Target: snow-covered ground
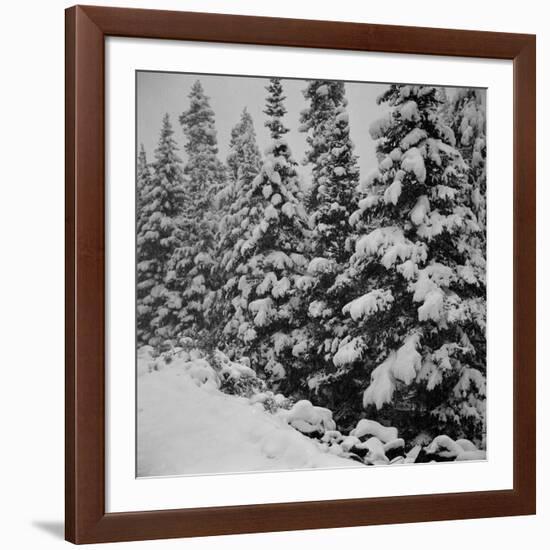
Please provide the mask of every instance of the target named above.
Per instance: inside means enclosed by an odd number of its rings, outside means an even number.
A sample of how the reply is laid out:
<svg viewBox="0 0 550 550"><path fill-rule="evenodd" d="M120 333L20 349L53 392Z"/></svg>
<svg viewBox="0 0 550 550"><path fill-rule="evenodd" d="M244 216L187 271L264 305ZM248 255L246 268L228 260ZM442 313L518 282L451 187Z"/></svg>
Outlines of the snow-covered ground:
<svg viewBox="0 0 550 550"><path fill-rule="evenodd" d="M289 424L297 419L290 411L282 410L275 414L266 411L262 403L256 400L223 393L218 389L218 375L207 362L201 359L173 361L159 370L151 370L148 356L141 354L138 360L138 412L137 427L138 476L153 476L241 472L264 470L279 470L346 467L362 467L361 463L332 454L327 446L302 434ZM316 408L309 407L310 415Z"/></svg>
<svg viewBox="0 0 550 550"><path fill-rule="evenodd" d="M159 355L149 345L138 349L138 383L137 452L138 476L166 476L323 468L360 467L367 465L391 465L442 461L485 460L485 452L466 439L453 440L443 433L424 446L415 441L408 445L399 435L397 428L383 425L374 420L362 418L347 435L338 431L331 411L305 400L296 401L267 390L266 385L246 363L232 361L220 350L208 355L196 348L174 348Z"/></svg>

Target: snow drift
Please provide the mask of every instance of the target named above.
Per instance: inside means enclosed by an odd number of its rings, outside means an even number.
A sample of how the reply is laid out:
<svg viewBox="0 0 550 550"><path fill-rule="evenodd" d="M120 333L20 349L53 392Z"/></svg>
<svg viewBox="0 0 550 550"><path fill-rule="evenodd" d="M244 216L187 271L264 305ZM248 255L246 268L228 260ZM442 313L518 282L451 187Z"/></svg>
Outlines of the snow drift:
<svg viewBox="0 0 550 550"><path fill-rule="evenodd" d="M198 357L177 359L169 363L157 362L153 367L147 352L138 355L138 407L137 432L138 476L151 476L249 472L261 470L285 470L319 468L354 467L362 466L357 462L336 456L329 451L327 446L302 434L288 423L300 425L306 422L333 427L326 410L303 403L297 407L272 414L265 409L261 399L254 399L221 393L219 375L206 360ZM231 369L230 376L238 376L236 369ZM226 362L224 369L232 368Z"/></svg>

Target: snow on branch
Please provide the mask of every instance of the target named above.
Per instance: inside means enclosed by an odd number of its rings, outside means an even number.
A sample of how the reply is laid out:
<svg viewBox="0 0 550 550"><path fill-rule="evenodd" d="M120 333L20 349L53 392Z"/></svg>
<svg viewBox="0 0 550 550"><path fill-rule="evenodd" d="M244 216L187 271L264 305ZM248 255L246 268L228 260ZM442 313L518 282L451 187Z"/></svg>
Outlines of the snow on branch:
<svg viewBox="0 0 550 550"><path fill-rule="evenodd" d="M358 320L362 318L367 318L377 312L388 310L394 300L391 290L375 289L345 305L342 310L344 314L349 313L351 317L354 321Z"/></svg>
<svg viewBox="0 0 550 550"><path fill-rule="evenodd" d="M360 358L361 355L365 346L364 341L358 337L350 340L343 340L333 358L334 365L339 366L351 363Z"/></svg>
<svg viewBox="0 0 550 550"><path fill-rule="evenodd" d="M396 385L396 381L401 381L407 386L414 380L421 367L421 357L417 350L420 342L420 334L412 334L407 337L401 347L396 351L391 352L384 362L374 369L371 375L371 383L365 391L363 395L363 404L366 408L369 404L374 404L379 409L386 403L391 402Z"/></svg>

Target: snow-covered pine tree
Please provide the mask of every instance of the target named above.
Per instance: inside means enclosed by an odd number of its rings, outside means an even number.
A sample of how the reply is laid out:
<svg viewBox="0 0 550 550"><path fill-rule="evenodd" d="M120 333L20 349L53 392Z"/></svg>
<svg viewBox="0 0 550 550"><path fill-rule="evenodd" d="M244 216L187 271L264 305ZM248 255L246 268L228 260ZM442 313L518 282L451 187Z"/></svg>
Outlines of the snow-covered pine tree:
<svg viewBox="0 0 550 550"><path fill-rule="evenodd" d="M236 243L246 235L248 228L258 221L260 210L261 197L251 197L250 192L254 178L258 175L261 167L261 156L257 143L253 120L248 110L244 108L238 123L232 128L227 161L228 183L222 197L218 196L218 201L222 205L223 213L219 226L218 239L216 255L217 261L216 278L218 291L214 307L212 325L218 333L215 338L223 341L221 333L228 318L232 313L233 307L227 297L234 294L233 288L237 284L238 278L235 261L238 257L234 250Z"/></svg>
<svg viewBox="0 0 550 550"><path fill-rule="evenodd" d="M228 211L234 213L237 209L235 202L249 191L250 183L259 172L261 165L261 155L258 147L254 123L251 115L245 106L242 112L238 123L232 128L229 146L229 150L226 162L228 167L227 173L228 177L227 193Z"/></svg>
<svg viewBox="0 0 550 550"><path fill-rule="evenodd" d="M304 162L312 164L312 184L308 196L308 203L311 208L313 232L313 255L336 258L339 262L346 258L346 240L350 233L349 217L357 207L356 190L359 174L357 159L353 152L354 146L351 140L344 83L339 81L321 81L308 81L304 94L310 105L300 114L301 130L308 132L307 141L309 148Z"/></svg>
<svg viewBox="0 0 550 550"><path fill-rule="evenodd" d="M307 133L306 141L309 147L304 158L304 164L310 164L312 169L312 178L311 185L306 198L306 205L309 211L314 211L317 205L318 195L318 187L324 183L326 177L325 168L327 164L326 154L330 149L330 145L326 140L330 135L329 126L334 118L336 109L345 103L345 91L343 82L326 80L309 80L302 93L308 104L308 106L300 112L300 131Z"/></svg>
<svg viewBox="0 0 550 550"><path fill-rule="evenodd" d="M138 192L137 265L137 338L140 343L155 345L162 341L165 324L163 317L166 311L162 306L166 295L165 279L167 263L180 243L180 232L176 221L182 210L184 197L184 177L169 117L167 113L163 119L158 145L154 153L153 172L149 187L146 182L148 169L143 148L138 158L138 191L148 189L146 193Z"/></svg>
<svg viewBox="0 0 550 550"><path fill-rule="evenodd" d="M357 188L359 171L350 132L344 83L336 81L309 81L303 93L310 105L301 113L301 130L308 132L307 141L309 145L305 161L312 163L312 184L308 196L312 231L310 243L310 254L313 258L308 269L309 277L303 289L303 299L310 321L307 328L313 351L306 359L303 371L309 388L319 392L321 384L325 400L330 400L330 378L326 378L328 372L333 371L331 346L334 339L342 336L342 308L346 302L347 289L341 279L351 255L350 235L352 231L349 219L357 207Z"/></svg>
<svg viewBox="0 0 550 550"><path fill-rule="evenodd" d="M456 147L453 131L441 122L436 88L427 86L391 85L378 101L388 107L386 115L371 125L370 133L378 142L379 165L364 182L365 195L352 217L357 233L355 252L350 263L349 276L355 298L342 308L348 319L345 337L336 344L333 360L340 380L363 380L363 402L369 416L385 420L398 427L405 438L410 439L423 430L432 435L440 433L471 438L482 444L485 432L486 315L484 250L477 245L481 228L475 214L467 165Z"/></svg>
<svg viewBox="0 0 550 550"><path fill-rule="evenodd" d="M169 263L166 282L170 291L167 295L166 306L173 320L169 324L172 330L169 336L174 337L189 336L197 339L205 327L213 301L215 290L213 282L213 271L215 267L215 251L217 227L219 220L214 199L224 186L226 181L225 169L218 157L217 138L214 113L200 81L198 80L192 85L189 97L189 107L179 118L186 140L184 148L188 159L183 171L186 177L184 208L178 221L182 234L182 245L175 250Z"/></svg>
<svg viewBox="0 0 550 550"><path fill-rule="evenodd" d="M260 173L255 177L242 203L243 218L245 231L232 249L232 254L227 260L234 270L235 275L226 286L226 300L232 304L232 313L224 328L225 338L239 354L248 356L254 369L275 381L290 378L291 364L287 358L300 354L304 343L300 328L304 321L295 317L300 308L297 301L296 286L307 262L303 254L308 231L306 213L301 203L295 196L300 192L296 163L283 136L289 131L283 125L282 118L285 114L283 89L280 80L275 78L270 80L265 112L268 118L265 124L270 129L271 143L266 152Z"/></svg>
<svg viewBox="0 0 550 550"><path fill-rule="evenodd" d="M189 108L178 117L186 139L184 148L187 155L187 159L184 172L189 178L192 188L192 197L195 207L199 208L201 212L211 211L213 197L222 190L226 183L225 167L218 157L217 134L215 126L215 115L210 105L210 99L205 93L201 83L198 79L192 86L189 95ZM197 190L203 192L201 197L195 191Z"/></svg>
<svg viewBox="0 0 550 550"><path fill-rule="evenodd" d="M288 158L292 158L287 144L286 146L281 138L290 131L284 125L282 120L287 112L284 102L285 98L281 80L278 78L271 78L269 85L265 88L268 93L266 100L266 106L263 112L267 115L267 119L264 124L270 131L270 135L275 147L280 143L281 149L281 153Z"/></svg>
<svg viewBox="0 0 550 550"><path fill-rule="evenodd" d="M472 186L473 200L477 216L484 229L483 234L486 235L486 109L484 93L481 89L458 89L449 105L448 113L450 125L456 136L457 146L465 161L470 165L469 180Z"/></svg>
<svg viewBox="0 0 550 550"><path fill-rule="evenodd" d="M249 204L249 195L253 181L260 171L262 159L258 146L252 117L246 108L243 108L239 122L232 128L229 151L227 159L229 181L226 187L229 191L227 195L229 199L225 208L225 213L220 224L220 236L219 240L220 262L223 271L231 271L231 251L234 245L244 232L251 221L251 204Z"/></svg>
<svg viewBox="0 0 550 550"><path fill-rule="evenodd" d="M152 178L151 169L147 161L147 155L143 144L140 144L136 167L136 193L137 199L136 234L138 234L144 222L144 208L148 192L151 190L151 186Z"/></svg>

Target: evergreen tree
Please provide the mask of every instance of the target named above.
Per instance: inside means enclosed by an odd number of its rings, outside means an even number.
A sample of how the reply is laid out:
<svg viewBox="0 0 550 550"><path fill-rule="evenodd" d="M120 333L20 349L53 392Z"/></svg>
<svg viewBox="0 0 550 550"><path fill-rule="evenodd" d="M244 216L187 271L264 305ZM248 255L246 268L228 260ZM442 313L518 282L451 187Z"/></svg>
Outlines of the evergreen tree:
<svg viewBox="0 0 550 550"><path fill-rule="evenodd" d="M222 190L226 182L225 168L218 157L217 134L215 127L215 115L210 105L209 97L205 93L199 79L192 85L189 97L189 108L178 117L186 139L184 149L187 155L187 160L184 170L190 181L192 198L195 207L199 208L202 213L211 210L212 201L216 194Z"/></svg>
<svg viewBox="0 0 550 550"><path fill-rule="evenodd" d="M299 193L297 166L283 137L289 131L283 126L282 118L285 114L283 90L279 79L271 79L267 88L268 93L265 112L267 116L266 126L270 129L271 140L259 174L253 179L242 205L245 232L234 246L228 264L234 267L235 275L226 286L225 300L232 305L232 312L224 328L225 341L234 342L233 348L240 354L248 356L254 369L276 380L289 379L293 373L287 373L285 369L291 363L283 358L299 355L303 344L300 328L303 322L295 317L299 310L296 292L306 260L303 254L308 231L306 214L301 203L295 196Z"/></svg>
<svg viewBox="0 0 550 550"><path fill-rule="evenodd" d="M359 173L357 158L353 153L354 146L350 138L349 120L347 115L344 83L337 81L309 81L304 93L310 104L301 114L301 130L308 132L307 141L310 147L306 154L305 162L312 163L312 185L308 197L312 214L313 238L313 254L341 261L347 259L346 242L351 230L349 218L356 208L356 189Z"/></svg>
<svg viewBox="0 0 550 550"><path fill-rule="evenodd" d="M166 307L170 312L171 337L191 336L197 338L205 328L212 307L215 290L212 279L215 266L215 252L218 218L214 198L225 185L225 169L218 157L217 139L214 112L199 80L192 85L189 97L189 108L180 115L180 121L186 140L184 148L188 159L183 172L186 176L185 197L185 204L178 222L183 236L181 246L175 250L169 263L166 282L170 291L167 296Z"/></svg>
<svg viewBox="0 0 550 550"><path fill-rule="evenodd" d="M250 213L249 195L254 178L258 175L261 167L261 155L257 143L253 120L249 112L245 108L238 123L232 128L229 152L227 159L229 184L225 187L229 190L227 204L224 215L220 224L220 234L219 247L222 254L220 261L223 271L231 271L232 267L230 263L230 251L238 239L243 233L250 222Z"/></svg>
<svg viewBox="0 0 550 550"><path fill-rule="evenodd" d="M319 392L320 384L333 369L331 347L335 338L341 337L342 325L342 307L346 304L347 288L342 283L343 273L351 255L351 239L352 228L349 219L357 207L357 188L359 171L350 134L344 83L331 81L310 81L303 93L309 102L308 108L301 112L302 131L308 131L308 146L305 162L312 162L312 184L308 197L312 230L309 251L313 258L308 268L307 282L302 290L302 303L306 309L309 351L303 358L301 385L305 391ZM323 396L317 395L311 397L334 407L333 397L325 384Z"/></svg>
<svg viewBox="0 0 550 550"><path fill-rule="evenodd" d="M252 117L245 106L242 112L239 122L232 128L227 160L228 170L228 179L232 190L231 194L232 198L242 195L247 192L251 182L259 172L261 165L261 155L257 143L256 134Z"/></svg>
<svg viewBox="0 0 550 550"><path fill-rule="evenodd" d="M155 160L153 164L153 175L148 185L148 168L143 147L138 158L138 198L137 267L137 335L139 343L155 345L162 341L166 310L163 306L166 293L165 281L166 267L175 250L180 243L180 231L177 223L177 219L183 207L183 196L184 179L180 159L177 154L177 148L168 114L163 119L159 142L155 152Z"/></svg>
<svg viewBox="0 0 550 550"><path fill-rule="evenodd" d="M227 163L228 183L223 197L220 201L224 206L223 210L224 214L219 225L218 243L216 256L218 265L217 270L216 285L218 297L215 302L215 312L212 326L217 330L222 331L227 317L232 314L232 306L227 296L234 293L234 288L238 280L235 261L239 257L234 253L234 248L238 241L245 236L250 226L259 221L258 216L261 210L260 204L262 200L260 196L251 196L252 183L259 172L261 167L261 156L257 143L253 120L246 107L242 112L239 122L232 129ZM223 337L217 332L215 339L219 342Z"/></svg>
<svg viewBox="0 0 550 550"><path fill-rule="evenodd" d="M284 125L282 120L287 111L284 105L285 96L284 95L282 84L280 78L271 78L269 84L266 88L268 94L266 98L266 107L263 112L267 115L267 119L265 125L270 131L270 136L274 142L278 142L289 130ZM290 159L290 152L286 146L280 150Z"/></svg>
<svg viewBox="0 0 550 550"><path fill-rule="evenodd" d="M306 141L309 146L304 159L304 164L310 164L312 168L312 183L306 198L307 207L310 212L315 210L319 201L318 188L326 182L326 168L328 164L327 153L331 150L330 137L331 131L330 127L333 122L335 112L340 106L345 105L345 91L343 82L326 80L310 80L302 93L309 105L300 113L300 131L307 133Z"/></svg>
<svg viewBox="0 0 550 550"><path fill-rule="evenodd" d="M384 420L398 427L405 438L409 439L423 430L432 435L443 433L458 437L469 437L483 444L485 430L486 314L485 291L485 258L477 243L481 228L475 214L468 166L455 146L454 133L441 120L436 88L427 86L392 85L378 100L389 108L387 114L370 127L372 138L378 140L379 167L364 182L365 195L352 217L358 235L348 273L349 294L356 297L342 308L347 318L346 336L333 344L334 382L352 394L357 380L363 381L363 402L369 417Z"/></svg>
<svg viewBox="0 0 550 550"><path fill-rule="evenodd" d="M484 241L481 246L485 246L486 225L486 127L484 95L480 89L458 89L449 106L449 123L455 134L458 148L464 159L470 167L469 176L469 181L472 187L472 197L478 219L483 226Z"/></svg>
<svg viewBox="0 0 550 550"><path fill-rule="evenodd" d="M147 199L147 195L151 189L152 176L150 167L147 161L146 151L142 143L140 147L137 159L136 172L136 209L137 213L136 220L136 234L138 234L144 222L144 208Z"/></svg>

